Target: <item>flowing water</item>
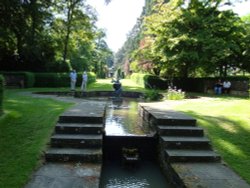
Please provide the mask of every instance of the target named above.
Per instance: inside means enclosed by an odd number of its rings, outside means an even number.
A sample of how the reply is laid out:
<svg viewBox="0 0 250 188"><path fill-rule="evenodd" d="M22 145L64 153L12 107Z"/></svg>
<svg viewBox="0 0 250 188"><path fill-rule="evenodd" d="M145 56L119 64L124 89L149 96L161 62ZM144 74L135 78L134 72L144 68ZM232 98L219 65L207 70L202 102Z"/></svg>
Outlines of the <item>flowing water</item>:
<svg viewBox="0 0 250 188"><path fill-rule="evenodd" d="M143 160L139 161L139 165L133 168L126 168L122 165L120 160L105 160L103 165L101 181L101 188L169 188L171 187L166 180L161 171L158 164L153 161L149 160ZM141 119L138 113L138 101L129 99L124 99L122 100L112 100L108 102L106 113L105 129L106 135L110 136L114 135L115 136L119 135L123 136L142 135L146 135L150 133L142 127Z"/></svg>
<svg viewBox="0 0 250 188"><path fill-rule="evenodd" d="M168 183L165 178L162 174L158 166L158 165L151 161L141 161L140 166L134 169L130 169L122 168L120 163L117 161L111 161L104 163L104 164L101 181L101 188L171 188L171 187Z"/></svg>
<svg viewBox="0 0 250 188"><path fill-rule="evenodd" d="M147 132L141 125L141 118L139 117L138 110L138 101L135 99L126 99L123 98L119 99L110 100L107 106L106 117L105 127L106 135L143 135L147 134Z"/></svg>

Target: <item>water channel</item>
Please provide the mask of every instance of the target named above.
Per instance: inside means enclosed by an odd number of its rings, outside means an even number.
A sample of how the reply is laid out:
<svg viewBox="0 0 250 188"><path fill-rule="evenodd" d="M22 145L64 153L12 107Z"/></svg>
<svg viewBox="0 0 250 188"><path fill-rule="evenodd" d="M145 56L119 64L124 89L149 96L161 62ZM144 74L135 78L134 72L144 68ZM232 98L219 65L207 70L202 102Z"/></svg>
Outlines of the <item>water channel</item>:
<svg viewBox="0 0 250 188"><path fill-rule="evenodd" d="M160 168L155 159L154 160L150 159L142 160L139 161L139 165L134 168L124 168L120 160L116 158L108 157L109 158L104 160L101 181L101 188L170 188L170 186L161 172ZM121 100L109 100L107 105L105 127L106 137L112 138L116 137L123 140L123 142L128 142L130 138L137 137L147 137L149 131L141 126L142 124L141 119L138 113L138 100L134 99L133 100L124 98ZM117 142L112 140L111 142Z"/></svg>

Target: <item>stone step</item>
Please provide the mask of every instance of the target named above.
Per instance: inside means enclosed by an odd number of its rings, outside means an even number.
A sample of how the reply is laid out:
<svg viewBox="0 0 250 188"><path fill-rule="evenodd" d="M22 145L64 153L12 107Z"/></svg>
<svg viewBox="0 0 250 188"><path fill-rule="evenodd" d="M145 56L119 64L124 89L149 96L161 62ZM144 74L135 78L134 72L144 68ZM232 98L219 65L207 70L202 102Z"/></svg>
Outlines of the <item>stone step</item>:
<svg viewBox="0 0 250 188"><path fill-rule="evenodd" d="M55 132L59 134L102 134L104 132L104 128L103 124L96 124L78 123L57 123L55 128Z"/></svg>
<svg viewBox="0 0 250 188"><path fill-rule="evenodd" d="M102 145L103 136L99 134L95 135L91 135L87 134L88 135L80 134L56 134L51 137L51 146L54 147L63 147L82 148L95 148L99 147L99 149Z"/></svg>
<svg viewBox="0 0 250 188"><path fill-rule="evenodd" d="M166 110L156 112L158 111L151 112L153 116L154 116L156 120L158 125L168 125L166 126L175 125L191 126L195 126L196 124L196 119L193 118L183 113L169 110L170 111L164 111Z"/></svg>
<svg viewBox="0 0 250 188"><path fill-rule="evenodd" d="M61 123L101 123L102 125L103 121L103 117L101 116L97 117L99 116L94 117L96 116L85 116L69 115L62 115L58 117L60 118L59 119L58 122Z"/></svg>
<svg viewBox="0 0 250 188"><path fill-rule="evenodd" d="M51 162L89 162L98 163L102 162L102 149L83 149L65 148L50 148L45 154L46 161Z"/></svg>
<svg viewBox="0 0 250 188"><path fill-rule="evenodd" d="M199 127L193 126L159 126L157 127L159 135L172 136L204 136L203 129Z"/></svg>
<svg viewBox="0 0 250 188"><path fill-rule="evenodd" d="M103 124L103 119L105 115L105 110L106 102L100 102L90 101L88 102L80 103L69 109L61 115L59 117L59 122L62 123L98 123Z"/></svg>
<svg viewBox="0 0 250 188"><path fill-rule="evenodd" d="M196 126L196 119L181 119L175 118L177 119L173 118L169 119L168 119L161 118L157 119L157 124L160 125L172 126L174 125L189 126Z"/></svg>
<svg viewBox="0 0 250 188"><path fill-rule="evenodd" d="M206 149L210 149L211 147L209 140L205 137L189 137L171 136L160 136L161 143L163 146L164 147L170 149Z"/></svg>
<svg viewBox="0 0 250 188"><path fill-rule="evenodd" d="M166 149L165 152L165 156L167 161L170 162L217 162L221 160L221 158L218 154L211 150L180 150Z"/></svg>

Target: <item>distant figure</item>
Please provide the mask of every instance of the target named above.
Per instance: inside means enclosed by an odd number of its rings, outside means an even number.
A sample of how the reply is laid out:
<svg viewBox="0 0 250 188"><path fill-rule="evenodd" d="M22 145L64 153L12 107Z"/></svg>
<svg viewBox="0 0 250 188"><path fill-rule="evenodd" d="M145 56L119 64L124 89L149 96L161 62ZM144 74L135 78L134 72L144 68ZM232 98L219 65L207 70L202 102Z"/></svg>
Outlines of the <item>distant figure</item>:
<svg viewBox="0 0 250 188"><path fill-rule="evenodd" d="M231 93L230 92L231 86L231 82L227 80L226 79L223 83L223 92L227 94Z"/></svg>
<svg viewBox="0 0 250 188"><path fill-rule="evenodd" d="M120 97L121 95L122 90L122 86L118 78L116 81L112 80L113 83L114 81L113 87L115 91L115 95L116 97Z"/></svg>
<svg viewBox="0 0 250 188"><path fill-rule="evenodd" d="M75 70L72 70L70 73L70 83L71 91L75 91L75 89L77 78L77 74Z"/></svg>
<svg viewBox="0 0 250 188"><path fill-rule="evenodd" d="M86 91L87 87L88 76L85 70L82 75L82 80L81 89L82 91Z"/></svg>
<svg viewBox="0 0 250 188"><path fill-rule="evenodd" d="M222 88L223 86L220 79L215 83L214 90L215 94L221 94L222 92Z"/></svg>

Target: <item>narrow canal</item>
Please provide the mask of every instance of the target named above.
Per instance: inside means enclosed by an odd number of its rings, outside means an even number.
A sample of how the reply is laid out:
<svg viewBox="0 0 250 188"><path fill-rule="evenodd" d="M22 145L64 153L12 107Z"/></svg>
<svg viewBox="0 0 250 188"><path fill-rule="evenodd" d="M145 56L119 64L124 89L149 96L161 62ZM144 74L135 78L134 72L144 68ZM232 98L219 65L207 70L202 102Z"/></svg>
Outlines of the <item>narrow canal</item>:
<svg viewBox="0 0 250 188"><path fill-rule="evenodd" d="M104 158L100 188L169 188L171 187L166 180L162 173L157 162L156 143L157 145L156 139L152 136L150 136L150 132L146 129L142 127L142 123L138 111L138 101L135 99L124 99L120 100L110 100L108 103L106 113L105 130L106 134L104 140ZM136 148L139 152L139 160L135 166L124 166L122 159L122 148Z"/></svg>

